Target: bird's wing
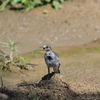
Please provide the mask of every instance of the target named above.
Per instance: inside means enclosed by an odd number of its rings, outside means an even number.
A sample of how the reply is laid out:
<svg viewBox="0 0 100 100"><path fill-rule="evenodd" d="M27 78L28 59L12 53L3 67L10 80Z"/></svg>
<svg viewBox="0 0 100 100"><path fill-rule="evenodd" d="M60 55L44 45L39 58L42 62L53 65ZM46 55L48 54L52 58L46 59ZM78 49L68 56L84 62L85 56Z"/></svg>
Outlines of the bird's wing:
<svg viewBox="0 0 100 100"><path fill-rule="evenodd" d="M47 59L46 53L45 52L44 56L45 62Z"/></svg>
<svg viewBox="0 0 100 100"><path fill-rule="evenodd" d="M60 60L59 57L56 52L52 51L55 55L58 60Z"/></svg>
<svg viewBox="0 0 100 100"><path fill-rule="evenodd" d="M55 55L59 58L59 57L56 52L52 51Z"/></svg>
<svg viewBox="0 0 100 100"><path fill-rule="evenodd" d="M51 66L52 62L48 59L47 54L45 52L44 57L45 61L47 66Z"/></svg>
<svg viewBox="0 0 100 100"><path fill-rule="evenodd" d="M56 52L52 51L55 55L57 60L59 63L60 64L61 64L60 61L60 59Z"/></svg>

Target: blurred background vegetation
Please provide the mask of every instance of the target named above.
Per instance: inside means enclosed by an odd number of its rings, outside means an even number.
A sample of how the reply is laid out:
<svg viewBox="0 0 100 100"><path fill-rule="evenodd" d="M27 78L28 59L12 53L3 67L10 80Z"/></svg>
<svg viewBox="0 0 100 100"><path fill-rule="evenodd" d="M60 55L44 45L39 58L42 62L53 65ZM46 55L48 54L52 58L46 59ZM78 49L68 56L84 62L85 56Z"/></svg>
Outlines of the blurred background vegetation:
<svg viewBox="0 0 100 100"><path fill-rule="evenodd" d="M1 11L5 9L7 6L8 5L9 5L14 8L22 8L26 10L27 11L28 11L34 8L35 7L39 6L43 6L47 4L51 4L51 6L52 6L56 9L62 8L62 3L65 1L69 1L67 0L0 0L0 9Z"/></svg>

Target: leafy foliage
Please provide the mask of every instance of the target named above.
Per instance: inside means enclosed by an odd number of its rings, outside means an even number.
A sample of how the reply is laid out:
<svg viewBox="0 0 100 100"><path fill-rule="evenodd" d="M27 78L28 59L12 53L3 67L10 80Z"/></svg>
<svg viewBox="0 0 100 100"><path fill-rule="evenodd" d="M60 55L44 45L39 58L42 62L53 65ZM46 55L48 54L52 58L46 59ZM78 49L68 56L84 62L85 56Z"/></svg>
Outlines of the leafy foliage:
<svg viewBox="0 0 100 100"><path fill-rule="evenodd" d="M26 68L27 66L27 60L25 60L25 58L21 56L18 56L17 59L19 61L19 65L21 69L28 69Z"/></svg>
<svg viewBox="0 0 100 100"><path fill-rule="evenodd" d="M18 55L19 49L18 51L16 45L20 42L16 42L12 41L9 37L8 40L8 42L7 43L5 42L0 42L1 43L2 43L4 48L5 46L8 50L9 48L9 53L8 54L4 53L1 49L0 52L0 69L3 70L7 70L11 71L10 68L10 66L14 66L18 67L22 69L28 69L26 68L28 64L32 66L35 64L30 64L28 63L30 59L29 57L29 59L25 59L24 57Z"/></svg>
<svg viewBox="0 0 100 100"><path fill-rule="evenodd" d="M55 8L56 9L62 8L62 7L61 3L57 1L53 1L53 5Z"/></svg>
<svg viewBox="0 0 100 100"><path fill-rule="evenodd" d="M33 9L33 8L38 6L42 6L46 4L51 3L55 9L63 8L62 7L62 5L61 4L65 1L69 1L67 0L0 0L0 5L1 3L0 10L4 10L9 3L11 5L16 8L20 7L15 5L20 5L28 11L28 10Z"/></svg>
<svg viewBox="0 0 100 100"><path fill-rule="evenodd" d="M13 54L15 51L17 57L17 53L18 51L16 47L16 45L20 42L16 42L12 41L9 37L8 39L9 43L4 42L0 42L1 43L3 44L3 47L6 47L10 49L10 51L9 56L10 54L9 58L10 56L10 61L13 61L14 57L13 59Z"/></svg>
<svg viewBox="0 0 100 100"><path fill-rule="evenodd" d="M44 14L48 14L50 12L48 10L44 9L43 12Z"/></svg>
<svg viewBox="0 0 100 100"><path fill-rule="evenodd" d="M16 48L16 44L18 44L18 42L15 42L13 41L9 38L8 37L9 42L8 43L4 42L0 42L1 43L3 44L3 47L5 47L9 49L10 50L9 54L4 53L1 49L0 52L0 69L4 70L5 69L9 70L10 72L10 65L14 64L14 60L13 53L17 52L16 53L16 55L18 50Z"/></svg>

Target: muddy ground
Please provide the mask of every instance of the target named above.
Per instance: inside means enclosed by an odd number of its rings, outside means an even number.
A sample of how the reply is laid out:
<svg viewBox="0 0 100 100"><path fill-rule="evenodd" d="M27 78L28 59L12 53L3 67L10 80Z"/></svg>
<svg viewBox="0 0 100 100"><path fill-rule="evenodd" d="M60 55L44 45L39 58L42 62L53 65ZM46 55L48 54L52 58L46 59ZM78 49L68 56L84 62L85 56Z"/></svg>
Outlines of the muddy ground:
<svg viewBox="0 0 100 100"><path fill-rule="evenodd" d="M9 37L13 40L17 42L22 42L18 46L18 48L26 59L31 55L33 50L37 49L40 45L49 44L52 46L53 50L57 52L61 60L61 68L60 66L61 74L59 75L54 75L58 77L58 83L58 84L49 83L49 85L43 86L39 86L38 84L43 76L47 74L47 69L43 57L43 53L39 54L33 54L30 63L39 65L33 67L28 66L29 70L21 70L13 66L11 68L12 72L1 72L2 80L3 78L3 83L5 87L1 87L0 90L3 96L9 100L37 100L51 100L100 100L100 60L99 62L100 56L100 15L99 11L100 7L100 0L72 0L74 1L67 2L63 4L63 8L59 10L54 10L50 5L42 7L37 8L28 12L16 10L11 10L7 9L0 13L0 41L7 42L7 38ZM46 9L50 12L47 14L43 14L43 9ZM9 52L8 49L0 47L0 48L6 52ZM59 83L60 79L61 83Z"/></svg>

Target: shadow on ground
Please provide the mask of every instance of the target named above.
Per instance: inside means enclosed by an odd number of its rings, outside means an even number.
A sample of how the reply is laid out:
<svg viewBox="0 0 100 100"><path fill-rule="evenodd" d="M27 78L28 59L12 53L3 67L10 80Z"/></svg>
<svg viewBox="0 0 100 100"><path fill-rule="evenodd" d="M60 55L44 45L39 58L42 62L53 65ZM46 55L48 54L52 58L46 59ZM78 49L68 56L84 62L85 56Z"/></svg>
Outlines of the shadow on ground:
<svg viewBox="0 0 100 100"><path fill-rule="evenodd" d="M59 78L59 75L52 72L52 73L49 74L49 78L48 79L48 74L42 77L43 78L39 81L41 82L35 83L25 82L18 84L16 89L8 89L8 87L1 87L0 90L0 100L6 100L4 99L9 100L100 100L100 92L98 93L91 93L85 94L87 93L81 94L77 93L72 90L71 89L68 84L63 81Z"/></svg>

